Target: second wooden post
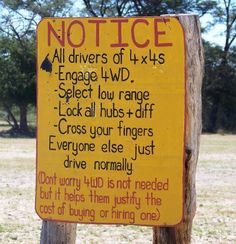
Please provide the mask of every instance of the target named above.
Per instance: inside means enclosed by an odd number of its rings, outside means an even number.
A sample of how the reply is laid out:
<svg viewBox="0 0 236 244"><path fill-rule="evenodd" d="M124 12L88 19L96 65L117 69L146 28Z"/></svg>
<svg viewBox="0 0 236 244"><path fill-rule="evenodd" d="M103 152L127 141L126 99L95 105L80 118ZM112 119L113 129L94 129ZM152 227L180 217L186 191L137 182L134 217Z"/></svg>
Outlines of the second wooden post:
<svg viewBox="0 0 236 244"><path fill-rule="evenodd" d="M202 109L201 88L202 84L204 60L199 19L197 15L175 15L182 25L185 33L186 57L186 121L185 156L185 177L184 181L185 187L184 192L185 196L184 201L184 214L182 223L174 227L165 227L161 228L155 227L153 229L153 243L157 244L169 244L178 243L176 244L184 243L186 244L191 242L192 224L196 209L196 195L195 182L196 168L198 159L200 138L202 126L201 120L202 114Z"/></svg>

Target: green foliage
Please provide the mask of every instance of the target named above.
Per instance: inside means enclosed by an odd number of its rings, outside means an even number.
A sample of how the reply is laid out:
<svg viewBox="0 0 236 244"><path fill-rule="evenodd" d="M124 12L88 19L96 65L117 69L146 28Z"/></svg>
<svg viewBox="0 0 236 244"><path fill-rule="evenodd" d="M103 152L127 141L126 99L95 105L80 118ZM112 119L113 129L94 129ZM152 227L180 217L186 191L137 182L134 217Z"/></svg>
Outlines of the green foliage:
<svg viewBox="0 0 236 244"><path fill-rule="evenodd" d="M236 55L236 49L234 45L236 37L236 3L230 0L224 0L219 3L213 12L215 22L219 22L225 26L225 30L224 34L225 38L225 42L223 47L215 47L210 45L210 43L205 43L205 76L203 86L203 128L205 131L216 132L219 130L223 130L236 132Z"/></svg>
<svg viewBox="0 0 236 244"><path fill-rule="evenodd" d="M12 126L14 130L28 131L27 114L27 110L30 104L36 105L36 59L35 55L36 43L36 37L35 33L37 24L42 17L63 16L67 15L73 3L69 0L39 0L35 1L29 0L0 0L0 6L2 10L0 13L0 102L2 106L6 111L8 115L8 121ZM16 118L11 108L18 105L20 113L20 122L19 126Z"/></svg>
<svg viewBox="0 0 236 244"><path fill-rule="evenodd" d="M235 125L236 117L236 71L235 66L236 62L236 55L235 48L228 52L227 57L227 62L224 61L225 53L220 46L215 47L210 45L210 43L204 43L205 51L205 74L202 93L203 95L203 130L210 132L216 132L219 130L236 131L236 123Z"/></svg>
<svg viewBox="0 0 236 244"><path fill-rule="evenodd" d="M8 103L13 104L19 104L23 103L28 104L30 103L35 104L35 66L35 44L33 39L29 39L25 38L19 41L12 37L0 37L0 82L1 100Z"/></svg>

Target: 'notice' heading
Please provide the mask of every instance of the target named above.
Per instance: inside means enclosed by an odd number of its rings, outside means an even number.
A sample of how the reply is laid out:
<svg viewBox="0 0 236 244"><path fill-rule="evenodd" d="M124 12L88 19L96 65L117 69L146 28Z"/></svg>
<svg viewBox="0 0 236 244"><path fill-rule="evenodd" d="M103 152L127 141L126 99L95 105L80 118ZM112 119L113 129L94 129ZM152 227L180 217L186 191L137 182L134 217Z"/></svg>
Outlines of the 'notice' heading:
<svg viewBox="0 0 236 244"><path fill-rule="evenodd" d="M127 39L131 41L134 46L138 48L145 48L149 46L152 41L152 44L157 47L170 47L174 44L170 40L164 41L166 33L165 28L166 23L170 21L168 18L154 18L150 21L142 18L128 19L115 19L87 19L87 23L93 27L94 39L94 43L96 47L100 47L101 43L108 37L103 34L103 30L107 25L111 26L111 23L114 27L113 30L117 38L113 40L111 38L109 47L128 47L131 45L127 41ZM88 39L88 34L83 22L77 19L75 19L69 23L62 20L61 21L60 29L55 29L50 22L47 23L48 33L48 46L52 46L52 39L55 39L62 48L68 45L73 48L77 48L85 46ZM148 30L150 36L140 37L140 29L144 30Z"/></svg>

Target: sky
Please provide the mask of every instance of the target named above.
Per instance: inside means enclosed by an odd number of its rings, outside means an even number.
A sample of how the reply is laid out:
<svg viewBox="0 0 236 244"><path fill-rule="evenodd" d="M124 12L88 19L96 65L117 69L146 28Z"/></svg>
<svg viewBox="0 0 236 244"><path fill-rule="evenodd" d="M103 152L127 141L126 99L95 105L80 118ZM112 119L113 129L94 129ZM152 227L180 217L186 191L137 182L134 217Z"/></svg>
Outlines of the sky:
<svg viewBox="0 0 236 244"><path fill-rule="evenodd" d="M225 29L224 25L222 24L217 24L209 30L202 34L202 37L207 41L208 41L213 44L216 45L224 46L225 38L223 34ZM206 26L209 21L212 21L212 17L210 15L206 15L200 18L201 26L204 27Z"/></svg>

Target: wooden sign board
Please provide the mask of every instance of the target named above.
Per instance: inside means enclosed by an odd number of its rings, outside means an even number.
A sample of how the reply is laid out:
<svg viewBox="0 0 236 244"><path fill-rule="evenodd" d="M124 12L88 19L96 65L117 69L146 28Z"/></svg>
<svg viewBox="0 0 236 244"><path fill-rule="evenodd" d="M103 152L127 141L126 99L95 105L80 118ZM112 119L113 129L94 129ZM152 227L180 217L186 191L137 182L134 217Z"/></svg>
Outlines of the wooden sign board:
<svg viewBox="0 0 236 244"><path fill-rule="evenodd" d="M185 58L184 35L180 24L176 18L152 17L129 18L47 18L40 22L37 31L37 98L38 113L36 211L42 219L86 223L102 223L148 225L152 226L175 225L181 221L183 212L183 176L185 120Z"/></svg>

